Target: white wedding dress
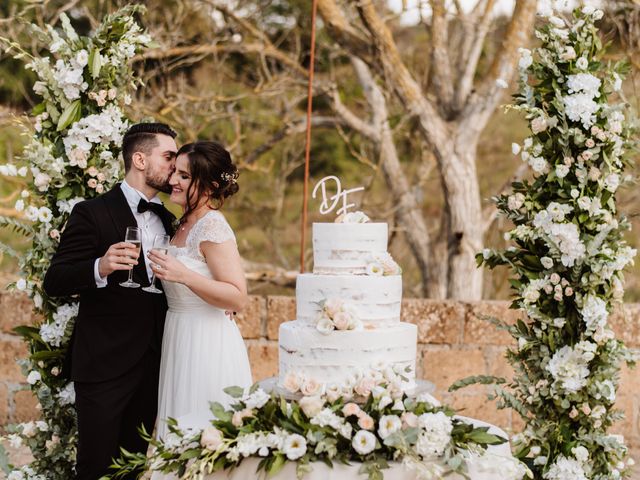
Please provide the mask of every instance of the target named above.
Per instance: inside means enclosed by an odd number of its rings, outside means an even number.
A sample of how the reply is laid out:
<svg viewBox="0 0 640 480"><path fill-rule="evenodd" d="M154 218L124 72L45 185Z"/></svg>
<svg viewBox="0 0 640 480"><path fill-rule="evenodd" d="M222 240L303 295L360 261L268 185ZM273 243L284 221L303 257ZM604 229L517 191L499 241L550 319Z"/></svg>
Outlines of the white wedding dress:
<svg viewBox="0 0 640 480"><path fill-rule="evenodd" d="M208 304L184 285L178 283L162 281L168 304L168 310L165 323L160 371L158 420L156 437L162 439L168 433L166 419L170 417L178 420L181 427L205 428L213 417L209 408L211 401L218 401L227 407L232 399L222 390L230 386L249 387L252 383L250 365L244 341L236 324L222 309ZM233 232L222 214L212 210L196 222L189 233L184 247L170 247L169 253L174 256L188 268L212 279L211 273L200 250L200 243L204 241L219 243L235 239Z"/></svg>

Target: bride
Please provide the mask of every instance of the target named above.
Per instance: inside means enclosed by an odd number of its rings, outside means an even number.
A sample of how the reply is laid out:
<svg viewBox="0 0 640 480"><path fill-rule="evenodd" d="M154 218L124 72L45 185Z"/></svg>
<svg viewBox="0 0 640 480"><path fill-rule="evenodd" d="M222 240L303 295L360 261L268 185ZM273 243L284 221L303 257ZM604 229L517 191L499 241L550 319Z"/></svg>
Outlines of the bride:
<svg viewBox="0 0 640 480"><path fill-rule="evenodd" d="M222 390L229 386L249 387L252 382L249 360L240 331L226 311L238 312L246 306L248 298L244 274L233 231L219 210L226 198L237 192L239 188L236 181L238 172L228 152L218 143L207 141L198 141L183 146L177 151L176 168L169 182L172 188L171 200L182 207L184 213L167 255L153 249L149 254L153 270L162 281L168 304L163 340L160 373L157 438L163 438L168 432L166 421L168 417L180 419L181 426L205 428L212 417L209 408L210 402L217 401L227 405L230 399Z"/></svg>

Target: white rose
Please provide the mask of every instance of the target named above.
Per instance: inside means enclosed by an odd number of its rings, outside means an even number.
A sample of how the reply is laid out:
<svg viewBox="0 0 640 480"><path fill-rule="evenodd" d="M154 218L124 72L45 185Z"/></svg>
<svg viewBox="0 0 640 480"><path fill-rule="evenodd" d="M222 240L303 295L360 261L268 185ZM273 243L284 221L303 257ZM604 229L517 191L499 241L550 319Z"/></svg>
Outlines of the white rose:
<svg viewBox="0 0 640 480"><path fill-rule="evenodd" d="M331 333L334 329L335 327L332 321L328 318L326 316L322 316L318 321L316 324L316 328L320 333L327 334Z"/></svg>
<svg viewBox="0 0 640 480"><path fill-rule="evenodd" d="M298 434L290 434L286 439L283 447L283 451L289 460L295 460L301 457L306 453L307 449L307 444L305 438Z"/></svg>
<svg viewBox="0 0 640 480"><path fill-rule="evenodd" d="M585 70L588 68L589 64L588 60L584 57L580 57L576 62L576 67L581 70Z"/></svg>
<svg viewBox="0 0 640 480"><path fill-rule="evenodd" d="M381 264L377 262L372 262L367 265L366 269L366 273L367 275L376 276L383 276L384 272L384 270Z"/></svg>
<svg viewBox="0 0 640 480"><path fill-rule="evenodd" d="M41 380L41 375L38 371L34 370L33 370L28 374L27 378L27 382L31 385L35 385L34 384Z"/></svg>
<svg viewBox="0 0 640 480"><path fill-rule="evenodd" d="M567 46L562 52L560 56L561 60L566 61L570 61L575 59L577 55L574 48L570 46Z"/></svg>
<svg viewBox="0 0 640 480"><path fill-rule="evenodd" d="M531 128L533 133L536 134L540 133L544 131L548 128L548 124L545 116L539 116L532 120L531 124Z"/></svg>
<svg viewBox="0 0 640 480"><path fill-rule="evenodd" d="M22 433L24 437L30 438L36 435L37 431L36 425L35 422L31 421L26 423L22 424Z"/></svg>
<svg viewBox="0 0 640 480"><path fill-rule="evenodd" d="M311 418L315 416L322 411L324 405L324 401L321 396L315 395L310 396L306 396L300 399L299 402L300 407L307 417Z"/></svg>
<svg viewBox="0 0 640 480"><path fill-rule="evenodd" d="M549 269L553 267L553 260L549 257L545 257L547 256L540 258L541 263L545 269Z"/></svg>
<svg viewBox="0 0 640 480"><path fill-rule="evenodd" d="M525 200L525 196L522 193L518 192L513 195L509 196L507 200L508 206L509 209L513 211L518 210L523 206Z"/></svg>
<svg viewBox="0 0 640 480"><path fill-rule="evenodd" d="M379 422L378 433L383 440L392 434L398 431L402 428L402 422L400 418L396 415L386 415L381 417Z"/></svg>
<svg viewBox="0 0 640 480"><path fill-rule="evenodd" d="M356 452L362 455L366 455L372 452L376 447L376 439L375 435L368 431L364 430L359 430L355 435L352 440L352 445Z"/></svg>
<svg viewBox="0 0 640 480"><path fill-rule="evenodd" d="M569 167L563 164L560 164L556 166L555 171L557 177L559 178L563 178L567 176L570 170Z"/></svg>

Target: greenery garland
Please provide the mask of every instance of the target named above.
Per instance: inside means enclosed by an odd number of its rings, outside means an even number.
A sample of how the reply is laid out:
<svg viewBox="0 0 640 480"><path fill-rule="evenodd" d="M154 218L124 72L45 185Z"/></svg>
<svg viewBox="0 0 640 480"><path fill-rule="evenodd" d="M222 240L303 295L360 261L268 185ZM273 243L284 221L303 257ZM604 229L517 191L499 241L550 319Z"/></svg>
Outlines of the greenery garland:
<svg viewBox="0 0 640 480"><path fill-rule="evenodd" d="M636 252L623 241L623 232L631 226L617 211L615 193L624 179L623 172L628 163L632 133L623 102L615 103L609 99L619 97L625 65L606 65L603 61L604 50L594 23L603 16L603 11L587 6L574 10L571 19L562 18L552 11L546 12L547 20L535 33L542 45L532 52L521 48L520 69L521 87L511 108L525 114L532 133L521 146L514 143L512 151L533 169L533 180L512 183L512 193L495 198L499 210L516 226L504 237L514 243L504 251L486 250L478 256L478 263L491 268L507 264L515 274L510 283L516 296L511 307L525 311L528 319L513 325L501 324L515 338L518 348L509 350L507 356L516 373L508 388L496 387L499 408L513 407L523 418L527 427L513 440L519 457L525 458L538 480L600 480L622 478L628 473L627 450L622 436L606 433L613 423L623 416L614 408L621 361L633 363L631 352L616 338L607 323L614 304L623 302L623 269L632 263ZM452 389L475 382L493 383L494 377L459 381Z"/></svg>
<svg viewBox="0 0 640 480"><path fill-rule="evenodd" d="M181 429L173 418L168 420L169 433L161 442L142 432L153 448L150 456L125 452L112 467L114 472L110 478L121 478L132 472L146 470L173 474L184 480L200 480L213 472L234 470L248 457L260 458L258 469L271 476L276 474L289 462L295 462L297 478L302 478L313 470L313 463L359 465L358 472L370 480L382 480L390 461L399 462L417 478L428 480L441 478L455 472L464 475L474 472L503 480L521 480L528 470L518 459L488 451L487 446L504 444L507 440L488 431L489 427L477 427L454 415L455 411L445 406L436 405L430 396L409 397L395 386L396 380L381 373L381 381L357 404L342 392L318 392L290 402L274 392L270 395L256 385L246 390L235 386L224 390L235 399L227 410L219 403L212 404L211 410L215 419L205 429Z"/></svg>
<svg viewBox="0 0 640 480"><path fill-rule="evenodd" d="M63 361L78 309L77 299L49 298L40 286L72 208L78 202L95 197L111 188L121 177L122 164L120 150L122 137L129 123L120 106L131 103L130 92L140 83L129 66L130 59L150 43L150 38L135 21L134 16L143 9L139 6L128 6L107 17L90 37L79 36L64 13L60 16L61 30L31 26L32 33L46 49L46 56L32 56L16 43L0 37L3 47L25 60L27 69L33 70L38 78L32 89L43 101L33 109L31 121L23 124L25 136L31 137L17 164L0 165L0 174L28 178L28 185L15 205L16 211L23 211L28 223L0 216L0 225L7 225L32 238L31 249L19 260L23 277L12 286L28 294L43 322L37 326L21 326L14 329L28 342L30 357L20 362L33 392L38 397L42 420L12 426L8 438L13 446L27 445L35 458L31 465L11 469L8 480L67 480L74 476L77 434L74 385L61 375Z"/></svg>

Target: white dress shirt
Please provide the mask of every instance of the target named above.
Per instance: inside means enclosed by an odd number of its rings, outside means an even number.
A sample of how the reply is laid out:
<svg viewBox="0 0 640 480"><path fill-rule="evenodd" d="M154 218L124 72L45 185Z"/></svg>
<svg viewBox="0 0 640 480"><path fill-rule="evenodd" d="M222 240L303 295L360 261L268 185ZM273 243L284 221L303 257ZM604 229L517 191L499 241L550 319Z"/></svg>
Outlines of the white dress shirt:
<svg viewBox="0 0 640 480"><path fill-rule="evenodd" d="M123 180L120 186L141 232L142 254L146 260L148 251L153 247L153 242L156 235L162 234L166 233L161 219L156 214L149 210L143 213L137 211L138 204L141 198L147 201L162 204L158 197L156 196L149 200L145 195L132 187L124 180ZM94 275L97 287L100 288L107 286L107 278L102 278L99 273L99 257L94 264ZM150 282L153 274L149 261L145 262L148 277Z"/></svg>

